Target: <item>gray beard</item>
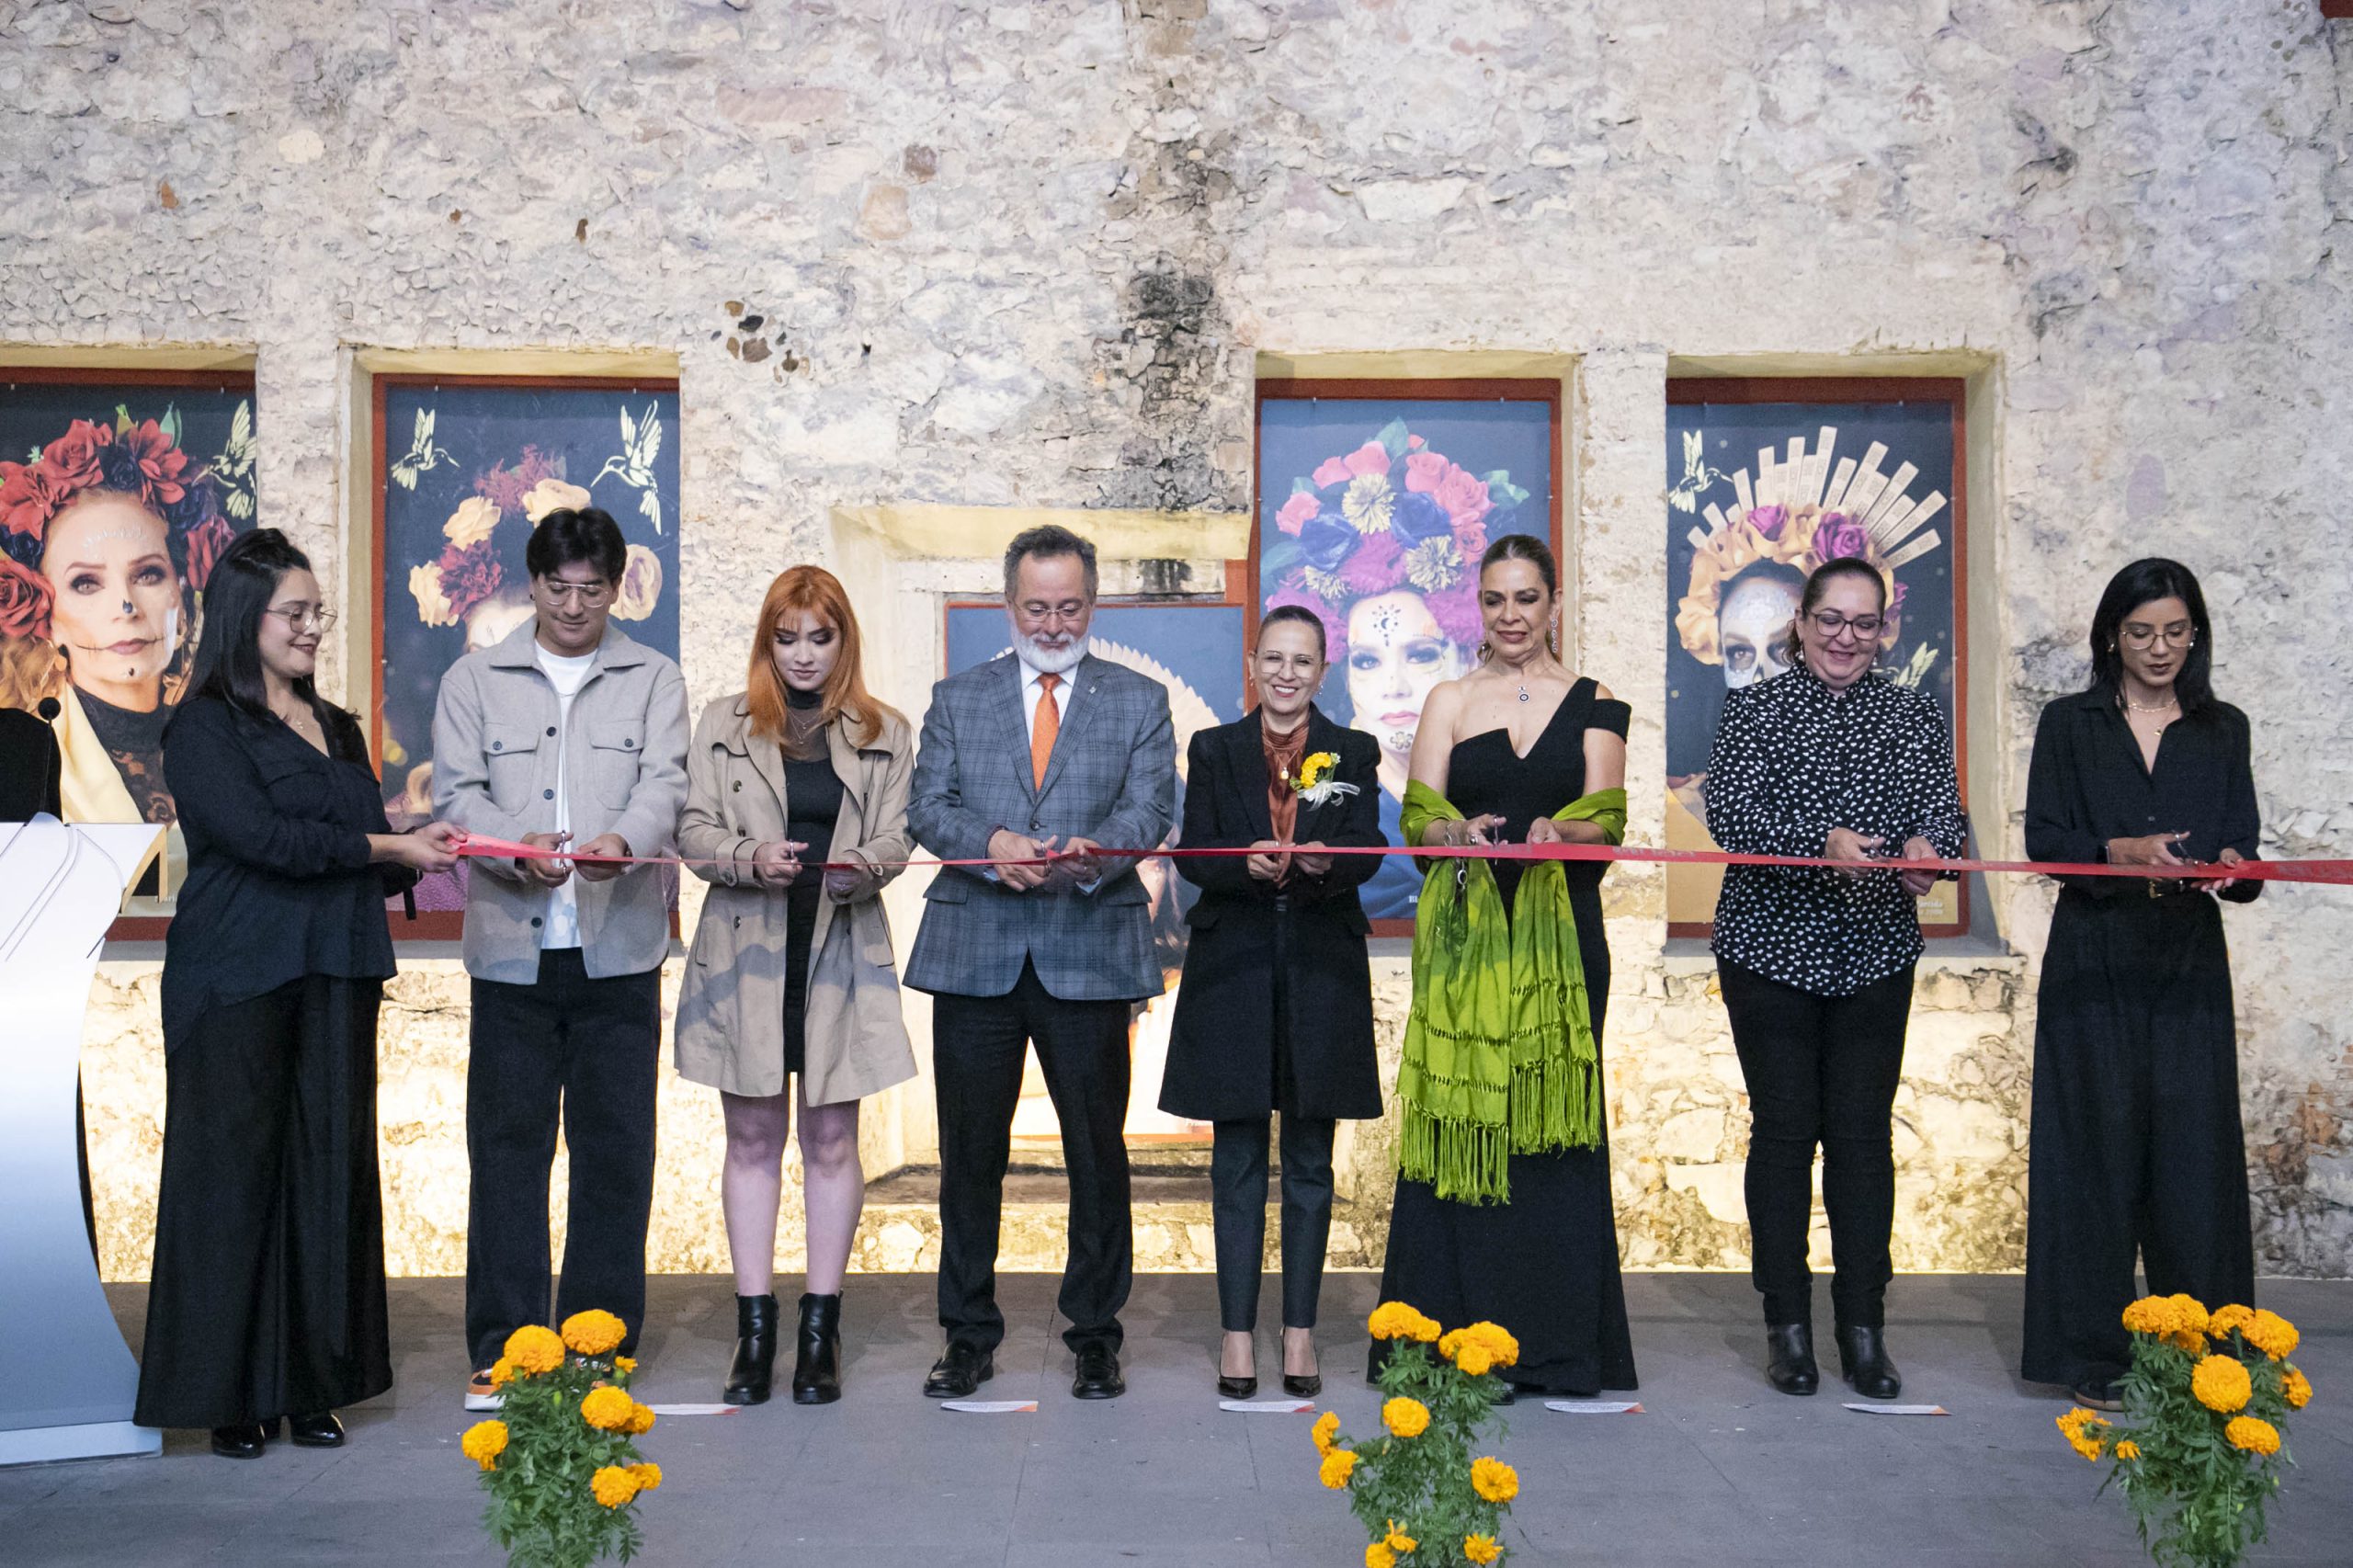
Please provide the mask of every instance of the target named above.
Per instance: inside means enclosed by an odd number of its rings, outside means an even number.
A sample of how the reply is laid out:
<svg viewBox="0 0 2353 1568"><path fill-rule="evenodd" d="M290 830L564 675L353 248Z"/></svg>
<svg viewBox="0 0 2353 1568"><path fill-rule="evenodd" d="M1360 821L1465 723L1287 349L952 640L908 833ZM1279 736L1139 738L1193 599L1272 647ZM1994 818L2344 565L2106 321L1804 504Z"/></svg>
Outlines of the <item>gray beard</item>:
<svg viewBox="0 0 2353 1568"><path fill-rule="evenodd" d="M1066 646L1060 649L1040 647L1035 638L1022 638L1015 643L1015 652L1020 663L1036 673L1059 675L1066 673L1083 660L1087 651L1086 639L1073 638Z"/></svg>

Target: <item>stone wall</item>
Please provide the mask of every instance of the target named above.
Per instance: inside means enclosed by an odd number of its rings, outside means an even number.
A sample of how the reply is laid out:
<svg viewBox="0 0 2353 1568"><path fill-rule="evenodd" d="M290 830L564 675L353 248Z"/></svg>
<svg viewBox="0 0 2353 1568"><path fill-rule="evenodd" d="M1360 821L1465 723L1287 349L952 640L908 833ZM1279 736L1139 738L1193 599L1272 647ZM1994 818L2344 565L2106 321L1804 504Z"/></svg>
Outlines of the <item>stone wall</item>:
<svg viewBox="0 0 2353 1568"><path fill-rule="evenodd" d="M2175 553L2202 573L2218 616L2218 685L2252 714L2268 853L2347 854L2353 833L2339 607L2353 578L2331 517L2353 482L2345 442L2345 65L2309 0L2213 9L2069 0L1788 0L1703 8L1660 0L901 4L674 0L615 6L0 2L0 360L193 354L250 361L258 381L263 506L344 578L368 551L353 454L370 367L675 366L683 384L685 667L698 699L727 689L761 585L791 559L835 562L895 636L885 695L920 708L929 608L1037 507L1101 513L1115 549L1146 512L1224 528L1248 501L1252 378L1265 366L1398 355L1477 370L1511 353L1569 365L1568 517L1577 661L1633 702L1634 835L1655 841L1662 766L1664 381L1694 370L1971 374L1973 804L1983 843L2015 851L2026 749L2040 704L2083 679L2083 631L2098 582L2131 555ZM2018 1258L2033 979L2050 894L2011 881L1994 889L1993 937L1929 966L1904 1096L1900 1265L2005 1267ZM1655 875L1612 876L1611 1095L1626 1253L1639 1267L1737 1265L1741 1094L1703 961L1668 949ZM2344 1017L2353 982L2346 892L2281 888L2228 917L2239 962L2245 1103L2265 1269L2344 1275L2353 1264L2353 1074ZM444 958L400 980L385 1033L384 1127L397 1267L453 1269L462 1216L461 984ZM121 953L101 973L87 1061L109 1272L138 1273L161 1106L153 956ZM665 1267L716 1266L714 1114L668 1085L657 1251ZM936 561L847 518L946 506L1003 509ZM1344 1259L1376 1254L1383 1131L1351 1135ZM929 1119L919 1093L869 1119L878 1162L920 1154ZM919 1215L879 1217L864 1261L927 1263ZM1195 1224L1154 1221L1146 1262L1196 1256ZM1393 1036L1403 964L1389 955L1378 983ZM328 680L348 691L364 615Z"/></svg>

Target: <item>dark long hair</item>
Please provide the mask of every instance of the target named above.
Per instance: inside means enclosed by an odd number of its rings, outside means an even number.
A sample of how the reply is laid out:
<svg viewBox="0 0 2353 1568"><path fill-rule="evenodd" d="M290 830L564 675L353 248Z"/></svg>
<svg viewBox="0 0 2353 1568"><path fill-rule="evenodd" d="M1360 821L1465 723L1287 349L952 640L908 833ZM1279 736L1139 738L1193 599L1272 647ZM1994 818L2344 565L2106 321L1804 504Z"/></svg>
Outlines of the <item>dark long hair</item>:
<svg viewBox="0 0 2353 1568"><path fill-rule="evenodd" d="M1841 576L1855 576L1870 580L1879 593L1882 616L1885 611L1888 587L1879 569L1859 556L1843 556L1823 562L1806 576L1798 607L1788 631L1785 651L1786 662L1794 666L1805 662L1798 627L1817 607L1829 584Z"/></svg>
<svg viewBox="0 0 2353 1568"><path fill-rule="evenodd" d="M1503 534L1493 540L1482 556L1478 572L1482 580L1485 572L1498 563L1510 561L1523 561L1533 566L1557 607L1559 594L1557 563L1550 548L1534 535ZM1546 632L1546 650L1556 658L1560 655L1557 637L1549 626ZM1478 656L1483 661L1487 646L1483 641Z"/></svg>
<svg viewBox="0 0 2353 1568"><path fill-rule="evenodd" d="M2188 608L2194 635L2175 681L2175 693L2186 718L2211 702L2211 631L2205 602L2196 576L2187 566L2167 558L2143 558L2126 565L2110 579L2099 600L2090 631L2093 688L2120 701L2123 665L2118 644L2124 619L2141 606L2171 597L2181 599Z"/></svg>
<svg viewBox="0 0 2353 1568"><path fill-rule="evenodd" d="M263 527L236 537L215 563L205 590L203 624L184 702L201 697L213 697L244 716L266 722L277 720L268 701L258 642L261 619L282 580L290 572L312 570L308 558L278 529ZM311 677L294 679L293 691L313 708L335 754L347 757L358 728L350 715L318 697Z"/></svg>

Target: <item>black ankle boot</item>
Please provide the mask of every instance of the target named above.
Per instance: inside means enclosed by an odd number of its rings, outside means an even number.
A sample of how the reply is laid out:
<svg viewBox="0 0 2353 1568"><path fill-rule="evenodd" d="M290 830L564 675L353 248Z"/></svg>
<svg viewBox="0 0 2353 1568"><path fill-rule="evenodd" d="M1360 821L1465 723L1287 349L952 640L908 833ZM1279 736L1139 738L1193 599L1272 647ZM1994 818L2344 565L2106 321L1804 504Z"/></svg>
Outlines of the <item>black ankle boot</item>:
<svg viewBox="0 0 2353 1568"><path fill-rule="evenodd" d="M796 1363L792 1377L793 1403L805 1405L833 1403L840 1398L839 1371L840 1294L824 1295L804 1294L800 1298L800 1320Z"/></svg>
<svg viewBox="0 0 2353 1568"><path fill-rule="evenodd" d="M1870 1399L1893 1400L1900 1394L1902 1388L1901 1375L1886 1351L1882 1328L1841 1325L1836 1330L1844 1377L1859 1394Z"/></svg>
<svg viewBox="0 0 2353 1568"><path fill-rule="evenodd" d="M770 1398L779 1312L779 1301L772 1293L753 1297L737 1295L738 1337L722 1397L726 1403L741 1405L758 1404Z"/></svg>
<svg viewBox="0 0 2353 1568"><path fill-rule="evenodd" d="M1772 1386L1787 1395L1813 1395L1819 1388L1819 1370L1812 1341L1810 1324L1796 1323L1768 1325L1768 1376Z"/></svg>

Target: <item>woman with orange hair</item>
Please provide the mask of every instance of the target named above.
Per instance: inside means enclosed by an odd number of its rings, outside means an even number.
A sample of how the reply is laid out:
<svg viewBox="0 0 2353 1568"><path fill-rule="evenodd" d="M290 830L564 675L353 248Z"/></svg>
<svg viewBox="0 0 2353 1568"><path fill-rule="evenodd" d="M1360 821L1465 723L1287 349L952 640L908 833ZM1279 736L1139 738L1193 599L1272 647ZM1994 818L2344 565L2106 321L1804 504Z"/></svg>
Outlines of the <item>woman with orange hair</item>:
<svg viewBox="0 0 2353 1568"><path fill-rule="evenodd" d="M768 1399L779 1319L773 1271L784 1145L798 1098L806 1216L806 1292L801 1298L793 1402L822 1404L839 1398L840 1292L865 1187L858 1149L858 1099L915 1075L887 926L878 894L909 854L907 807L915 740L905 719L870 696L863 683L858 627L840 582L820 567L789 568L769 585L759 614L745 689L706 707L688 755L689 794L677 834L681 853L710 886L696 932L679 1000L675 1040L679 1074L721 1090L727 1135L721 1196L737 1290L739 1337L722 1392L728 1403L756 1404Z"/></svg>

